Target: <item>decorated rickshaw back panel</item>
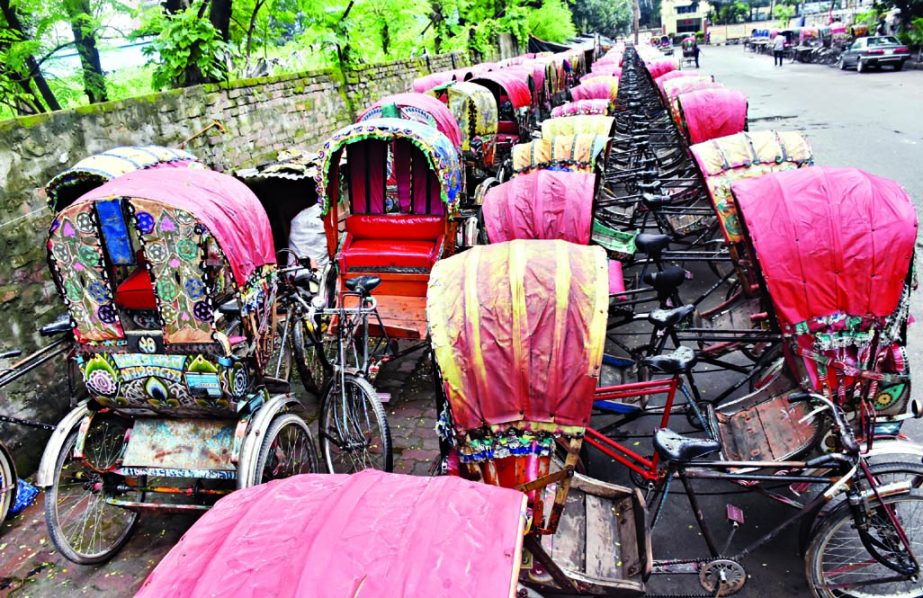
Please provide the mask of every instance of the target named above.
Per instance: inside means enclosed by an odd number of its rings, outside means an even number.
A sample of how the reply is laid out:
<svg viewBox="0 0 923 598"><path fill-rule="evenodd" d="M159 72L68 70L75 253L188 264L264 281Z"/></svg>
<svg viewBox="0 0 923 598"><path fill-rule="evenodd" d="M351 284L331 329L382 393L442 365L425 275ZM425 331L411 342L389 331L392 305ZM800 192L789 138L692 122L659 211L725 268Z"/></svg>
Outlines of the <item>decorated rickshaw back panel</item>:
<svg viewBox="0 0 923 598"><path fill-rule="evenodd" d="M392 116L389 111L392 107L397 109L400 118L417 121L437 129L445 135L455 147L461 146L461 133L459 129L459 124L447 106L434 97L421 93L403 93L383 97L359 116L357 122L375 118L381 118L387 115Z"/></svg>
<svg viewBox="0 0 923 598"><path fill-rule="evenodd" d="M541 123L542 138L551 138L562 135L591 135L608 137L612 135L615 119L612 117L596 115L577 115L571 116L547 119Z"/></svg>
<svg viewBox="0 0 923 598"><path fill-rule="evenodd" d="M514 145L512 150L513 172L517 175L544 169L577 172L593 172L609 143L609 137L594 135L560 135L555 137L538 139L528 143Z"/></svg>
<svg viewBox="0 0 923 598"><path fill-rule="evenodd" d="M569 116L588 115L597 115L604 116L608 114L610 107L609 100L605 99L578 100L566 103L562 105L554 107L551 112L552 119Z"/></svg>

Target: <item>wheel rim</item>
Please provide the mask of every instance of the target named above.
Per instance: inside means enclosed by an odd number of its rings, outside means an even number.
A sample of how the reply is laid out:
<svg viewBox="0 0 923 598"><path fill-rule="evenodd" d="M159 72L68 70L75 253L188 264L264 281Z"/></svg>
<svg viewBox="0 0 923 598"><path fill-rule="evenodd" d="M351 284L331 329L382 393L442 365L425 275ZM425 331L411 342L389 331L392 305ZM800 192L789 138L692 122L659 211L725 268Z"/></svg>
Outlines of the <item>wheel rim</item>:
<svg viewBox="0 0 923 598"><path fill-rule="evenodd" d="M312 441L305 425L294 421L281 427L268 448L261 472L261 483L316 471L316 465Z"/></svg>
<svg viewBox="0 0 923 598"><path fill-rule="evenodd" d="M386 469L387 457L381 428L371 405L358 385L346 382L344 396L335 390L331 392L330 402L324 418L322 435L326 462L331 473L351 473L371 468L382 470Z"/></svg>
<svg viewBox="0 0 923 598"><path fill-rule="evenodd" d="M919 581L912 580L874 584L868 584L877 579L894 578L896 573L874 560L864 547L858 535L852 517L847 516L839 519L826 534L819 549L820 556L814 563L814 577L822 584L821 588L826 596L843 596L864 597L883 596L908 598L919 595ZM905 496L903 500L888 500L911 542L913 551L918 559L923 555L923 498L916 496ZM880 506L872 513L873 529L875 520L885 516ZM886 534L879 534L877 539L887 542ZM838 587L828 589L827 585Z"/></svg>
<svg viewBox="0 0 923 598"><path fill-rule="evenodd" d="M123 422L107 418L93 423L86 439L83 460L73 459L72 454L76 439L76 432L69 438L64 447L65 458L56 478L54 492L54 522L62 539L77 556L92 559L103 558L122 544L130 533L137 518L137 513L111 504L107 500L116 496L116 485L124 484L125 478L106 471L113 467L119 455L126 427ZM119 496L128 500L140 501L141 493L120 491Z"/></svg>

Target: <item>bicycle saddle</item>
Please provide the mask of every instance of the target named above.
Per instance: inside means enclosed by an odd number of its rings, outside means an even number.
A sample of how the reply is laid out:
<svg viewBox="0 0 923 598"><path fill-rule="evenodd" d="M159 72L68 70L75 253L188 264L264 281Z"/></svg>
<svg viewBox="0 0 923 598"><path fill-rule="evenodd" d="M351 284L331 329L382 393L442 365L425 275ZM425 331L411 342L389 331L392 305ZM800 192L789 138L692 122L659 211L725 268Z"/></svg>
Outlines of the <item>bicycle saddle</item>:
<svg viewBox="0 0 923 598"><path fill-rule="evenodd" d="M647 205L654 208L660 208L671 205L673 201L673 196L662 194L642 193L642 201ZM639 183L639 189L641 186Z"/></svg>
<svg viewBox="0 0 923 598"><path fill-rule="evenodd" d="M685 269L678 266L673 265L667 267L661 271L655 271L647 272L643 277L643 281L657 290L658 296L662 295L667 296L674 290L680 287L686 279L687 273Z"/></svg>
<svg viewBox="0 0 923 598"><path fill-rule="evenodd" d="M650 256L658 256L663 250L667 248L672 240L671 235L642 233L636 236L635 243L637 249Z"/></svg>
<svg viewBox="0 0 923 598"><path fill-rule="evenodd" d="M221 304L218 307L218 312L224 315L229 316L234 316L239 314L241 310L237 300L233 298Z"/></svg>
<svg viewBox="0 0 923 598"><path fill-rule="evenodd" d="M307 268L300 268L295 270L292 277L292 284L297 287L307 289L312 279L312 272Z"/></svg>
<svg viewBox="0 0 923 598"><path fill-rule="evenodd" d="M658 327L663 328L674 326L694 312L695 306L691 304L686 305L671 309L660 309L654 310L648 314L648 321Z"/></svg>
<svg viewBox="0 0 923 598"><path fill-rule="evenodd" d="M652 368L655 372L668 374L687 373L692 369L697 362L697 357L692 349L685 347L677 347L672 353L643 358L642 363Z"/></svg>
<svg viewBox="0 0 923 598"><path fill-rule="evenodd" d="M355 292L362 296L369 296L375 288L381 284L381 277L366 275L346 280L344 284L349 291Z"/></svg>
<svg viewBox="0 0 923 598"><path fill-rule="evenodd" d="M653 439L653 447L664 461L681 463L694 460L721 450L721 443L716 440L686 437L676 433L668 428L661 428L656 430Z"/></svg>
<svg viewBox="0 0 923 598"><path fill-rule="evenodd" d="M69 315L65 314L58 317L55 321L40 328L40 334L43 336L52 336L70 331L72 328Z"/></svg>

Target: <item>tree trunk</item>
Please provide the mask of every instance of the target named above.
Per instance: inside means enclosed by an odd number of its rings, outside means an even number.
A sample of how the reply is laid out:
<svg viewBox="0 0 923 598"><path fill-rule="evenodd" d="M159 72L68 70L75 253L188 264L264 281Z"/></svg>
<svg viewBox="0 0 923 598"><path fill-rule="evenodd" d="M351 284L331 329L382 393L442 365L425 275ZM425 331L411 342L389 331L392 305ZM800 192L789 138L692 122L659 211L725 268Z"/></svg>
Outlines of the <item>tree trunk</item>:
<svg viewBox="0 0 923 598"><path fill-rule="evenodd" d="M84 89L90 103L99 103L107 100L105 76L102 70L99 53L97 48L95 32L88 25L87 20L91 15L91 9L89 0L69 0L65 5L69 18L83 73Z"/></svg>
<svg viewBox="0 0 923 598"><path fill-rule="evenodd" d="M189 4L188 0L165 0L161 3L165 11L170 14L174 14L186 8L188 8Z"/></svg>
<svg viewBox="0 0 923 598"><path fill-rule="evenodd" d="M251 53L252 38L256 23L257 16L259 11L263 5L264 0L257 0L250 17L246 40L246 55L248 60Z"/></svg>
<svg viewBox="0 0 923 598"><path fill-rule="evenodd" d="M34 56L28 54L25 58L26 65L29 70L29 76L24 77L22 74L16 73L14 78L27 94L35 98L35 103L40 111L44 111L38 96L32 89L30 83L34 82L41 96L49 110L60 110L61 107L43 75ZM9 29L18 34L23 40L27 39L21 23L15 10L11 5L10 0L0 0L0 8Z"/></svg>
<svg viewBox="0 0 923 598"><path fill-rule="evenodd" d="M228 42L230 38L229 33L230 22L232 10L232 0L212 0L209 16L210 21L214 27L218 30L224 42Z"/></svg>
<svg viewBox="0 0 923 598"><path fill-rule="evenodd" d="M639 31L640 9L639 0L633 0L633 23L634 43L637 45L639 42Z"/></svg>

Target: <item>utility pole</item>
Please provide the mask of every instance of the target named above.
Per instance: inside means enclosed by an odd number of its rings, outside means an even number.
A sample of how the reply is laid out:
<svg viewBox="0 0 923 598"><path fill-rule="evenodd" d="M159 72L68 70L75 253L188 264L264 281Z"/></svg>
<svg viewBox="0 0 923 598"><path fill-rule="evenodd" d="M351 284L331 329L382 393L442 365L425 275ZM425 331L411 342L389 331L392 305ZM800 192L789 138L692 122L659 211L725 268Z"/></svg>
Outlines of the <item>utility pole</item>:
<svg viewBox="0 0 923 598"><path fill-rule="evenodd" d="M639 32L640 10L639 0L633 0L633 24L634 42L636 46L639 42Z"/></svg>

